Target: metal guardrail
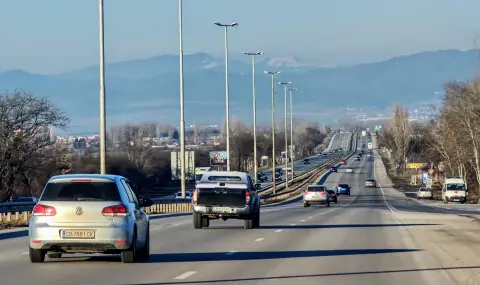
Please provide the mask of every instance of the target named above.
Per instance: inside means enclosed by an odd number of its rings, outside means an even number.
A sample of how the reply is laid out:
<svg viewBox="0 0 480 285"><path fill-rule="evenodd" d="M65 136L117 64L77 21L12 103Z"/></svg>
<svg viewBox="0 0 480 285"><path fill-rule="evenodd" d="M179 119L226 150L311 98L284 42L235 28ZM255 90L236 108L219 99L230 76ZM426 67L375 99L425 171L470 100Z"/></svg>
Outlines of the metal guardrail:
<svg viewBox="0 0 480 285"><path fill-rule="evenodd" d="M36 202L4 202L0 204L0 213L31 212L36 204ZM296 175L294 175L293 180L294 183L305 179L310 176L316 171L326 166L326 165L330 165L341 157L337 156L332 159L321 165L313 166L312 168L302 172ZM159 197L155 198L149 198L156 204L179 204L190 203L190 199L184 199L165 197ZM270 198L273 191L273 187L274 186L270 185L259 190L259 196L267 196L267 194ZM276 186L277 191L285 188L285 180L279 182ZM335 134L332 138L326 150L330 150L335 138L339 134Z"/></svg>

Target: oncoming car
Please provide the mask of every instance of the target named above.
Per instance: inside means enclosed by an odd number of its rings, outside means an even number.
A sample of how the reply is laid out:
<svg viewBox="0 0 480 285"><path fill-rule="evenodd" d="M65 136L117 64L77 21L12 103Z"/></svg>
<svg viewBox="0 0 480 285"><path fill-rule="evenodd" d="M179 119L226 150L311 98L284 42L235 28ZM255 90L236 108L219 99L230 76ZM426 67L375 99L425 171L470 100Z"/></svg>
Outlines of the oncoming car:
<svg viewBox="0 0 480 285"><path fill-rule="evenodd" d="M377 187L377 183L375 179L367 179L365 182L365 186L366 188L371 187L375 188Z"/></svg>
<svg viewBox="0 0 480 285"><path fill-rule="evenodd" d="M417 199L433 199L433 194L431 190L424 187L422 187L418 190L417 195Z"/></svg>
<svg viewBox="0 0 480 285"><path fill-rule="evenodd" d="M330 172L337 172L337 168L335 166L331 166L330 168Z"/></svg>
<svg viewBox="0 0 480 285"><path fill-rule="evenodd" d="M154 203L149 199L139 199L135 192L135 188L125 177L113 175L83 174L53 176L47 183L39 200L33 209L33 215L29 224L29 256L32 263L44 262L46 254L49 258L60 258L65 253L91 253L120 254L122 263L133 263L140 260L148 259L150 252L149 218L141 207L149 207Z"/></svg>

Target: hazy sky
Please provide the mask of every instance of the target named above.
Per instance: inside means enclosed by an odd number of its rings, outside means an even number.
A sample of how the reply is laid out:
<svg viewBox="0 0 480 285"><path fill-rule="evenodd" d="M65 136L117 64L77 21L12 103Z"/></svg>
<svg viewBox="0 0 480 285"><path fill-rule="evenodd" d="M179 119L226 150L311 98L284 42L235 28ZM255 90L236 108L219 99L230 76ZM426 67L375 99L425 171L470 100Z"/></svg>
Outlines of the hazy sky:
<svg viewBox="0 0 480 285"><path fill-rule="evenodd" d="M347 64L376 60L420 51L452 48L463 49L473 48L473 41L477 38L480 45L479 0L294 0L184 0L184 36L185 52L207 52L217 56L223 53L223 34L220 28L213 25L214 21L226 22L237 21L240 26L230 32L230 51L234 55L247 50L261 50L271 57L298 57L321 64ZM50 73L74 69L94 64L98 61L98 0L0 0L0 70L23 69L33 72ZM106 61L115 61L153 56L164 53L178 53L178 0L105 0Z"/></svg>

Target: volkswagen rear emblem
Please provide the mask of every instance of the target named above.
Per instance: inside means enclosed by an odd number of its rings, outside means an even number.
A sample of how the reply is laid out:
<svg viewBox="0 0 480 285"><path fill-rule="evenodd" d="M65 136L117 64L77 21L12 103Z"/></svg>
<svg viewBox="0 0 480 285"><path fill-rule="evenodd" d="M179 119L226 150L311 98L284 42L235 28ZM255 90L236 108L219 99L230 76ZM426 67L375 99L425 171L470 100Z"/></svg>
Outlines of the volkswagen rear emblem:
<svg viewBox="0 0 480 285"><path fill-rule="evenodd" d="M81 207L77 207L75 210L75 214L78 215L82 215L83 213L83 211Z"/></svg>

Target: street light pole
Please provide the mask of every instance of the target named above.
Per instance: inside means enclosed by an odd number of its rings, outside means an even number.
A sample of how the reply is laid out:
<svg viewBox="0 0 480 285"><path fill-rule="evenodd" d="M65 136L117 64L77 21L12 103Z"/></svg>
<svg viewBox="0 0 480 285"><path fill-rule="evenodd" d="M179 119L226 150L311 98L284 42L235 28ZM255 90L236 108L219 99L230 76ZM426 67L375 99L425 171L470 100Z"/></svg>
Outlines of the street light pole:
<svg viewBox="0 0 480 285"><path fill-rule="evenodd" d="M279 71L264 71L264 73L271 75L271 79L272 103L272 179L273 193L275 196L276 192L276 176L275 169L276 165L275 160L275 76L281 72Z"/></svg>
<svg viewBox="0 0 480 285"><path fill-rule="evenodd" d="M293 162L294 162L294 158L293 141L293 105L292 92L298 90L295 88L291 88L290 90L289 88L290 94L290 138L290 154L292 161ZM292 175L294 172L294 163L292 163ZM293 174L292 176L292 183L293 181Z"/></svg>
<svg viewBox="0 0 480 285"><path fill-rule="evenodd" d="M180 76L179 80L180 84L180 153L181 175L181 192L182 198L186 198L186 168L185 161L186 163L185 154L185 129L184 106L184 84L183 61L183 17L182 0L179 0L178 3L179 7L178 11L179 29L179 66Z"/></svg>
<svg viewBox="0 0 480 285"><path fill-rule="evenodd" d="M252 88L253 110L253 127L254 149L254 180L256 185L258 183L257 174L257 163L258 165L257 156L257 148L256 127L256 102L255 81L255 56L261 55L264 53L262 52L244 52L243 54L251 56L252 60Z"/></svg>
<svg viewBox="0 0 480 285"><path fill-rule="evenodd" d="M285 170L286 174L285 181L286 188L288 188L288 144L287 125L287 85L291 84L293 82L280 82L278 83L284 86L284 127L285 147ZM293 178L293 171L292 173L292 180ZM293 166L293 162L292 160L292 164Z"/></svg>
<svg viewBox="0 0 480 285"><path fill-rule="evenodd" d="M105 92L105 66L104 55L105 55L104 48L104 19L103 0L99 0L99 45L100 55L99 59L100 73L99 75L100 79L100 127L100 174L106 174L106 110L105 103L106 99Z"/></svg>
<svg viewBox="0 0 480 285"><path fill-rule="evenodd" d="M230 139L229 134L230 134L229 111L229 92L228 69L228 27L234 27L238 26L238 22L234 22L230 24L222 24L218 22L214 22L214 24L220 27L224 27L224 41L225 63L225 86L226 108L226 140L227 162L227 171L230 171Z"/></svg>

